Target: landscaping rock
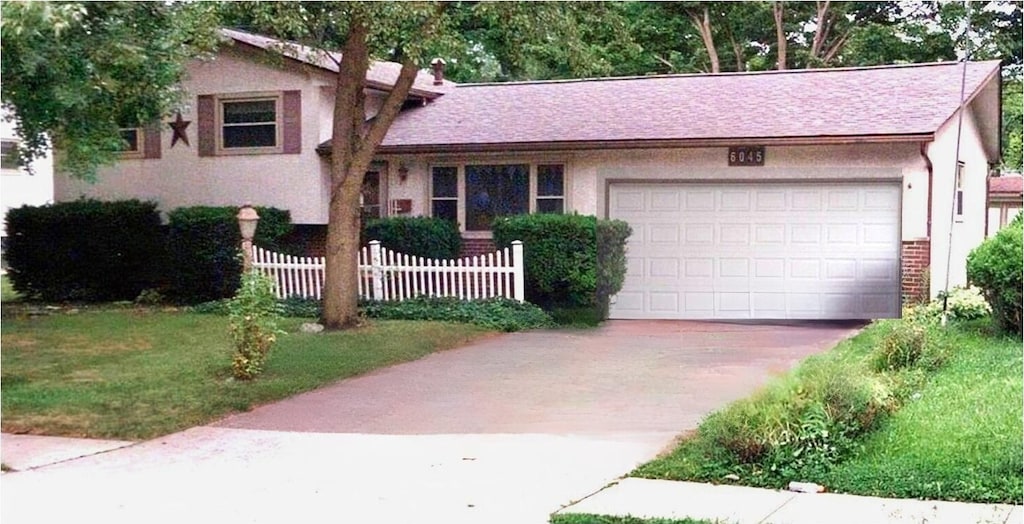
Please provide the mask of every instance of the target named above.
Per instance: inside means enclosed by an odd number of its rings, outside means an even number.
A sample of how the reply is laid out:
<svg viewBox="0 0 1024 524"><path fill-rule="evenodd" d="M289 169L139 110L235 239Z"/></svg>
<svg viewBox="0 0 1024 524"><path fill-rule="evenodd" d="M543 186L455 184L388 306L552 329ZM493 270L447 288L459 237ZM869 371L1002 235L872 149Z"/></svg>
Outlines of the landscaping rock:
<svg viewBox="0 0 1024 524"><path fill-rule="evenodd" d="M300 327L300 331L304 333L319 333L324 330L324 326L318 323L303 323Z"/></svg>

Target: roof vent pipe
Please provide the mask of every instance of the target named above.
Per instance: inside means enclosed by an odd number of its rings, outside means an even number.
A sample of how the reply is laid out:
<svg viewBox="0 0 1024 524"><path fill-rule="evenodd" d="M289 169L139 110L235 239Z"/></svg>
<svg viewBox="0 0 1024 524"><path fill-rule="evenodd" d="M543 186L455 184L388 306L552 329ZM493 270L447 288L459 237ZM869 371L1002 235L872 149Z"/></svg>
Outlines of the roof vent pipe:
<svg viewBox="0 0 1024 524"><path fill-rule="evenodd" d="M434 78L433 85L442 85L444 80L444 71L446 63L442 58L435 58L430 64L433 72Z"/></svg>

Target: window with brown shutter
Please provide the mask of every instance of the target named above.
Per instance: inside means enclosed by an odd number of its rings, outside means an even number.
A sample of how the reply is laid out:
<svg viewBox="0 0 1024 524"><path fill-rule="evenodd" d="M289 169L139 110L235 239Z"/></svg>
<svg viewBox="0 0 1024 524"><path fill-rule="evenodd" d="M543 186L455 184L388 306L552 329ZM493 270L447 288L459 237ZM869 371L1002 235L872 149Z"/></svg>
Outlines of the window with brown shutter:
<svg viewBox="0 0 1024 524"><path fill-rule="evenodd" d="M143 158L150 159L157 159L161 158L161 131L160 122L144 127L143 152Z"/></svg>
<svg viewBox="0 0 1024 524"><path fill-rule="evenodd" d="M282 92L260 93L240 93L199 96L197 106L199 156L249 154L301 154L302 131L301 120L301 90L291 90Z"/></svg>

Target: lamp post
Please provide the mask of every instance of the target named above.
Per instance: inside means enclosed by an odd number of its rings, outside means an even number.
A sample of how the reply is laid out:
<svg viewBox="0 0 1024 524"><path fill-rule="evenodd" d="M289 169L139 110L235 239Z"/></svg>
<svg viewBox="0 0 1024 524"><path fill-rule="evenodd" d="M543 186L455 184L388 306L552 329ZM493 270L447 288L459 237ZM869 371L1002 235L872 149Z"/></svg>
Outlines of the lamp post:
<svg viewBox="0 0 1024 524"><path fill-rule="evenodd" d="M237 215L237 218L242 239L243 263L243 272L246 273L252 269L252 257L253 239L259 219L259 215L250 203L246 202L240 209Z"/></svg>

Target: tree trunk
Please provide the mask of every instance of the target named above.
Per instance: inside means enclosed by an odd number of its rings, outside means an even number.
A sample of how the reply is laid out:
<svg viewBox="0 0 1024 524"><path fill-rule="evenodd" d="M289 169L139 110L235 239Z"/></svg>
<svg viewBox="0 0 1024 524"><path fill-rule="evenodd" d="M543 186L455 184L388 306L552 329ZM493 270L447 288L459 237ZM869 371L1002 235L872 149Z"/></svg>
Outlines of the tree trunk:
<svg viewBox="0 0 1024 524"><path fill-rule="evenodd" d="M773 2L773 12L776 30L777 44L777 57L778 55L777 66L778 71L787 69L787 40L784 25L784 9L782 1Z"/></svg>
<svg viewBox="0 0 1024 524"><path fill-rule="evenodd" d="M817 18L815 31L810 52L810 59L807 65L809 69L821 62L822 50L829 35L831 27L831 21L829 17L830 0L816 2L816 14Z"/></svg>
<svg viewBox="0 0 1024 524"><path fill-rule="evenodd" d="M712 33L709 9L707 6L703 6L702 15L691 11L689 15L694 26L699 32L709 56L711 67L711 73L720 73L720 64Z"/></svg>
<svg viewBox="0 0 1024 524"><path fill-rule="evenodd" d="M418 69L411 59L402 60L402 70L375 117L367 123L365 116L365 93L366 75L369 67L368 32L364 22L353 20L342 53L342 58L336 80L331 149L331 192L329 208L325 268L323 323L326 329L342 329L354 326L358 323L358 256L361 224L359 211L359 199L364 176L378 147L398 114L413 85Z"/></svg>
<svg viewBox="0 0 1024 524"><path fill-rule="evenodd" d="M354 170L355 143L361 135L365 111L364 79L369 66L366 28L363 24L353 21L342 50L342 58L336 80L333 120L330 175L331 180L325 267L323 323L327 329L341 329L353 326L358 322L357 293L350 292L356 289L360 222L358 204L358 197L363 174Z"/></svg>

